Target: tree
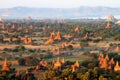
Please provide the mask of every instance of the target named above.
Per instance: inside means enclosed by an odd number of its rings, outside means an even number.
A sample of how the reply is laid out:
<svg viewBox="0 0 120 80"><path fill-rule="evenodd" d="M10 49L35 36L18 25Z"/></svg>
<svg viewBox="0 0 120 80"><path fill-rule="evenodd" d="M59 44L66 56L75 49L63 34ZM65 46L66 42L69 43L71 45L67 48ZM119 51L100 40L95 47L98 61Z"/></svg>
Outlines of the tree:
<svg viewBox="0 0 120 80"><path fill-rule="evenodd" d="M84 75L83 80L89 80L90 78L90 73L88 72L87 71Z"/></svg>

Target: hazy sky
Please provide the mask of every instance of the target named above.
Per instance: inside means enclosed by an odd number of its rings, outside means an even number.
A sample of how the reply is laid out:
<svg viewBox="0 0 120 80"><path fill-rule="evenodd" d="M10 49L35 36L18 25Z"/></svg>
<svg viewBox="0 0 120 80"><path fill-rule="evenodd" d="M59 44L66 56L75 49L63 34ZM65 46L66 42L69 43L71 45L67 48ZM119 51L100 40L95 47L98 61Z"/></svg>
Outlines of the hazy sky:
<svg viewBox="0 0 120 80"><path fill-rule="evenodd" d="M44 8L42 7L47 8L45 7L50 8L73 8L71 7L75 8L73 7L88 6L105 6L109 7L107 6L112 7L120 7L120 0L0 0L0 8L9 8L19 6L33 7L37 7L42 8L40 7Z"/></svg>

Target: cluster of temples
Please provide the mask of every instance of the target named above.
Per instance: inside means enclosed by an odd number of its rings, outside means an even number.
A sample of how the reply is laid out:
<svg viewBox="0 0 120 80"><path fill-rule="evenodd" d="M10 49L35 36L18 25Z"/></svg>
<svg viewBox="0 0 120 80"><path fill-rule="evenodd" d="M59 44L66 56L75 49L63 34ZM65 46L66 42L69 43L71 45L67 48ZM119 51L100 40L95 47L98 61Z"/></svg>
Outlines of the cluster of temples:
<svg viewBox="0 0 120 80"><path fill-rule="evenodd" d="M99 64L99 68L103 69L108 70L114 69L115 72L120 71L120 66L118 61L115 62L113 58L109 59L108 53L105 57L101 51L98 58Z"/></svg>
<svg viewBox="0 0 120 80"><path fill-rule="evenodd" d="M62 40L62 37L60 32L58 31L56 36L54 38L55 33L53 31L50 36L50 37L45 43L45 44L49 44L54 42L56 40L60 40L58 41Z"/></svg>
<svg viewBox="0 0 120 80"><path fill-rule="evenodd" d="M2 19L0 22L0 30L1 32L0 33L2 34L2 38L0 39L2 43L13 43L17 44L21 43L26 44L32 44L33 42L32 37L25 37L26 34L26 36L29 36L30 35L29 31L30 32L29 30L33 29L33 26L31 25L26 28L25 28L19 25L21 24L17 23L19 24L14 23L10 23L6 24ZM15 34L12 36L10 36L10 34ZM22 35L23 33L25 35L24 36Z"/></svg>

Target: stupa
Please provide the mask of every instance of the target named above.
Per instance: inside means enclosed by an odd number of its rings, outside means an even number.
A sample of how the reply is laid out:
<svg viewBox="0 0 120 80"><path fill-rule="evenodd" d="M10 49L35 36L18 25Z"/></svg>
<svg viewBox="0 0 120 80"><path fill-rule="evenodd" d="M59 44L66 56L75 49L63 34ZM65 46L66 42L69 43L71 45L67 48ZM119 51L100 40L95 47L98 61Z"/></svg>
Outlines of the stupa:
<svg viewBox="0 0 120 80"><path fill-rule="evenodd" d="M62 39L61 34L58 30L57 36L56 34L55 40L61 40Z"/></svg>
<svg viewBox="0 0 120 80"><path fill-rule="evenodd" d="M75 67L79 68L79 63L77 59L74 65Z"/></svg>
<svg viewBox="0 0 120 80"><path fill-rule="evenodd" d="M54 39L52 34L51 34L49 39L45 42L45 44L49 44L54 42Z"/></svg>
<svg viewBox="0 0 120 80"><path fill-rule="evenodd" d="M118 45L115 50L115 52L120 52L120 49Z"/></svg>
<svg viewBox="0 0 120 80"><path fill-rule="evenodd" d="M120 71L120 67L118 61L117 61L115 66L114 67L114 71Z"/></svg>
<svg viewBox="0 0 120 80"><path fill-rule="evenodd" d="M88 33L86 33L84 37L84 39L88 39Z"/></svg>
<svg viewBox="0 0 120 80"><path fill-rule="evenodd" d="M54 69L59 69L57 68L61 67L62 64L61 63L59 59L59 56L57 60L54 64Z"/></svg>
<svg viewBox="0 0 120 80"><path fill-rule="evenodd" d="M10 70L6 57L3 65L2 70L3 71L10 71Z"/></svg>

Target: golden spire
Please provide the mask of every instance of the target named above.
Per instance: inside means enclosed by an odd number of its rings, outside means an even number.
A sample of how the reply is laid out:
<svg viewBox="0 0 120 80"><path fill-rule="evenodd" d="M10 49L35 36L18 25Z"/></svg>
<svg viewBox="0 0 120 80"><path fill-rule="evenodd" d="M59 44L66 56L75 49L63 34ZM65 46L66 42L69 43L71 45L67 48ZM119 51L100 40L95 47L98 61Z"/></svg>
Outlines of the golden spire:
<svg viewBox="0 0 120 80"><path fill-rule="evenodd" d="M75 67L76 66L72 65L71 64L72 72L75 72Z"/></svg>
<svg viewBox="0 0 120 80"><path fill-rule="evenodd" d="M106 59L102 59L102 62L100 64L100 68L107 69L108 66L107 61Z"/></svg>
<svg viewBox="0 0 120 80"><path fill-rule="evenodd" d="M120 49L118 45L115 50L116 52L120 52Z"/></svg>
<svg viewBox="0 0 120 80"><path fill-rule="evenodd" d="M118 61L117 61L115 66L114 67L114 71L120 71L120 67Z"/></svg>
<svg viewBox="0 0 120 80"><path fill-rule="evenodd" d="M65 63L65 59L63 58L62 57L61 63L64 64Z"/></svg>
<svg viewBox="0 0 120 80"><path fill-rule="evenodd" d="M23 40L23 42L24 44L28 44L28 38L26 36Z"/></svg>
<svg viewBox="0 0 120 80"><path fill-rule="evenodd" d="M109 60L108 53L105 58L107 62Z"/></svg>
<svg viewBox="0 0 120 80"><path fill-rule="evenodd" d="M77 59L74 65L74 66L78 68L79 67L79 63Z"/></svg>
<svg viewBox="0 0 120 80"><path fill-rule="evenodd" d="M61 63L59 57L58 57L56 62L54 64L54 69L59 69L57 68L61 67Z"/></svg>
<svg viewBox="0 0 120 80"><path fill-rule="evenodd" d="M115 64L114 59L112 57L108 64L113 65Z"/></svg>
<svg viewBox="0 0 120 80"><path fill-rule="evenodd" d="M28 38L28 44L31 44L32 42L32 37Z"/></svg>
<svg viewBox="0 0 120 80"><path fill-rule="evenodd" d="M3 71L10 71L10 70L6 57L3 65L2 70Z"/></svg>

